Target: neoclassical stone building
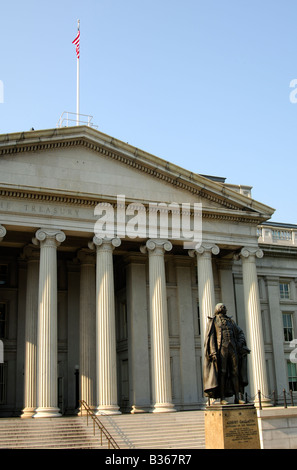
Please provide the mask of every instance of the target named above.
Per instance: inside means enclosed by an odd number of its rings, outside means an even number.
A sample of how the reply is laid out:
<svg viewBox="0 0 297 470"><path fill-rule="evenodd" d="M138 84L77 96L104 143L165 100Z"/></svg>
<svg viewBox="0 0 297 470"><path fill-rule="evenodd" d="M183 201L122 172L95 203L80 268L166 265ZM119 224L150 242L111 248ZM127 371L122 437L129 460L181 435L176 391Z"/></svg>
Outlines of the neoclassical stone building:
<svg viewBox="0 0 297 470"><path fill-rule="evenodd" d="M249 396L257 401L257 391L261 390L264 403L269 402L272 390L297 389L296 364L292 359L292 342L296 329L297 227L269 223L273 209L252 199L251 188L226 184L224 179L199 175L183 169L86 126L78 126L0 135L0 334L4 355L0 368L0 416L48 417L74 413L81 397L98 413L143 412L166 412L201 408L204 404L202 377L203 342L206 317L212 315L216 302L225 302L229 312L244 330L251 353L249 359ZM189 248L186 242L195 231L195 204L202 208L202 240ZM174 211L168 210L174 202L176 209L187 207L187 231L175 224ZM105 222L109 236L100 236L96 230L98 219ZM165 207L167 230L162 224ZM150 218L151 207L155 207L155 218Z"/></svg>

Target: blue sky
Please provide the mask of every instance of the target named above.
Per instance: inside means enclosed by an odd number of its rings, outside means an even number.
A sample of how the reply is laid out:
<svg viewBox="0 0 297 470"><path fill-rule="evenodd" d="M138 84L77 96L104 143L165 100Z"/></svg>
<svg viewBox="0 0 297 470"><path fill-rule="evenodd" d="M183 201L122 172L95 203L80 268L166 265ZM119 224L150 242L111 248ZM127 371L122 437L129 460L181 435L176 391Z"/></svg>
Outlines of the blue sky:
<svg viewBox="0 0 297 470"><path fill-rule="evenodd" d="M76 111L76 55L72 41L76 35L78 17L81 26L80 93L80 113L94 115L93 121L101 131L194 172L225 177L229 184L253 185L252 194L254 198L276 209L272 221L297 224L295 187L296 175L297 105L290 100L290 82L297 78L297 0L127 0L58 0L44 1L36 0L12 1L1 4L0 42L1 46L0 77L4 92L4 99L0 106L0 134L55 127L62 111Z"/></svg>

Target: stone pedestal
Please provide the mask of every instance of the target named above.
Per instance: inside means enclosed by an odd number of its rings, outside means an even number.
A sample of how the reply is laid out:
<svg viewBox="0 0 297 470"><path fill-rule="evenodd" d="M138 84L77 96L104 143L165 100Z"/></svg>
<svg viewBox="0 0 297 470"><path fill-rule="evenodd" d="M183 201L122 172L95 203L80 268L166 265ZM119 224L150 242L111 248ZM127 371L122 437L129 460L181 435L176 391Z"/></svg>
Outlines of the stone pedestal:
<svg viewBox="0 0 297 470"><path fill-rule="evenodd" d="M257 414L256 409L254 405L232 405L211 405L206 407L205 416L205 445L206 449L260 449L260 444Z"/></svg>

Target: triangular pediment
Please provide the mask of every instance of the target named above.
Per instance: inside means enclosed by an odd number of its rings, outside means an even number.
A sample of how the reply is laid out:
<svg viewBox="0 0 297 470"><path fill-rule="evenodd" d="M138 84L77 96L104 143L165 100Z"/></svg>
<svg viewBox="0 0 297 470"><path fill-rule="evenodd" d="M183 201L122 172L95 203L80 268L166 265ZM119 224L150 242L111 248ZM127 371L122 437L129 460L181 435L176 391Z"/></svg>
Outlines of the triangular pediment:
<svg viewBox="0 0 297 470"><path fill-rule="evenodd" d="M0 165L1 171L0 182L1 188L47 193L96 200L96 199L115 200L118 195L124 195L127 201L178 203L201 203L205 211L218 213L223 215L231 213L266 220L272 216L273 209L235 191L221 183L193 173L106 135L90 127L74 127L5 135L0 136Z"/></svg>

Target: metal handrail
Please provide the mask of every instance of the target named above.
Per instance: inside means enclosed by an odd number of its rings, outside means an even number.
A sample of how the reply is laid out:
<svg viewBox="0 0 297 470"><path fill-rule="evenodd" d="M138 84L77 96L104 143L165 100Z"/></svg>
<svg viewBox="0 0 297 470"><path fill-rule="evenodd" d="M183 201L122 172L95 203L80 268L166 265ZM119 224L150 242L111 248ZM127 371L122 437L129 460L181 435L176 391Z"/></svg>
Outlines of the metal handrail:
<svg viewBox="0 0 297 470"><path fill-rule="evenodd" d="M75 122L77 126L78 122L79 124L80 125L86 125L93 128L98 129L98 126L93 124L92 122L93 116L89 115L81 114L76 115L78 114L72 112L66 111L64 111L61 115L58 121L57 126L59 128L63 127L63 123L66 123L65 127L69 127L69 122ZM70 124L71 127L74 124ZM69 115L71 116L73 117L69 117ZM86 120L83 118L87 118Z"/></svg>
<svg viewBox="0 0 297 470"><path fill-rule="evenodd" d="M88 416L90 415L93 421L94 436L95 434L95 424L97 425L101 432L101 447L102 445L102 434L104 434L108 442L108 446L109 450L111 445L114 449L120 449L119 445L117 444L115 440L104 426L99 419L97 415L95 415L87 403L83 400L78 400L81 405L81 414L82 416L83 406L87 412L87 426L88 424Z"/></svg>

